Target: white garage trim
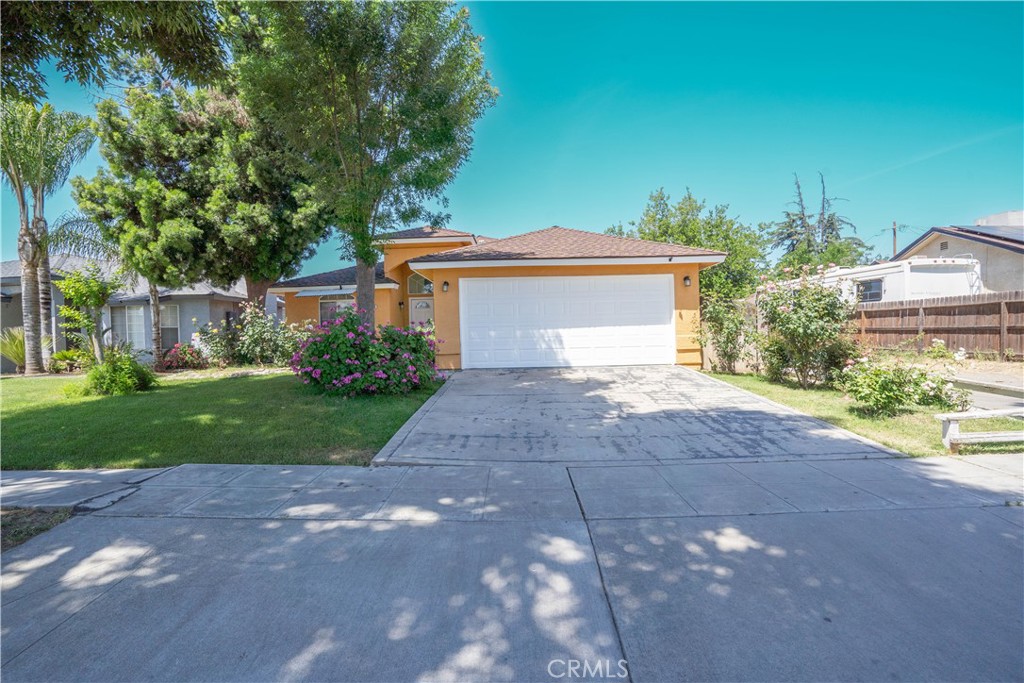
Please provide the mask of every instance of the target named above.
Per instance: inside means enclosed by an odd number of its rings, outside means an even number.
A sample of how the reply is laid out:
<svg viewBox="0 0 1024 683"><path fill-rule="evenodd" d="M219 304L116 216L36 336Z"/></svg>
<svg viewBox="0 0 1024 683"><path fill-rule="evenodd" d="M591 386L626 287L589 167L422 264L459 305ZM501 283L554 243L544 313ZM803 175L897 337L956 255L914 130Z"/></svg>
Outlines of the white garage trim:
<svg viewBox="0 0 1024 683"><path fill-rule="evenodd" d="M674 278L672 274L646 275L550 276L480 278L461 278L459 282L459 321L462 368L545 367L675 364L676 352Z"/></svg>

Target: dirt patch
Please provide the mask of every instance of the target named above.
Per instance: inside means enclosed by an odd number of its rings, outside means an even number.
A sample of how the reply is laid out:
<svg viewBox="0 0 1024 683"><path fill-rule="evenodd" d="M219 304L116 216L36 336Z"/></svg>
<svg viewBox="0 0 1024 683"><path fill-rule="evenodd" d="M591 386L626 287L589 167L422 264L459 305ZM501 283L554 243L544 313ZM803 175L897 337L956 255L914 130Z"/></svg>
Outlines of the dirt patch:
<svg viewBox="0 0 1024 683"><path fill-rule="evenodd" d="M5 551L18 545L70 518L71 514L71 508L44 509L26 508L5 508L0 510L0 551Z"/></svg>

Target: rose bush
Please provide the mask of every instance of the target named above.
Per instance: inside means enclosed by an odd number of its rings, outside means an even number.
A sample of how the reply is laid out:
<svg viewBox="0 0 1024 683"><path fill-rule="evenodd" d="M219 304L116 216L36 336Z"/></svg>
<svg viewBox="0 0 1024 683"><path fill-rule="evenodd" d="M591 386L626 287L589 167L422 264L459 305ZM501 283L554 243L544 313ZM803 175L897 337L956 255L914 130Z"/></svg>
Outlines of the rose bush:
<svg viewBox="0 0 1024 683"><path fill-rule="evenodd" d="M869 413L884 415L894 415L911 405L933 406L944 409L967 410L971 404L968 391L955 387L952 381L953 371L948 367L938 371L915 366L898 356L864 356L855 361L850 360L835 384L853 399L863 404Z"/></svg>
<svg viewBox="0 0 1024 683"><path fill-rule="evenodd" d="M853 308L852 304L845 300L838 286L827 286L821 282L822 265L813 276L809 265L801 268L798 281L790 283L765 282L759 291L758 306L767 331L762 337L759 345L767 377L777 382L791 372L802 388L830 380L854 351L854 346L846 331Z"/></svg>
<svg viewBox="0 0 1024 683"><path fill-rule="evenodd" d="M382 325L376 332L361 324L356 310L348 309L336 320L326 321L313 329L311 335L301 342L291 361L292 370L306 383L317 387L326 392L339 393L350 396L358 394L391 394L408 392L435 378L437 373L435 362L436 340L430 327L420 327L411 329Z"/></svg>
<svg viewBox="0 0 1024 683"><path fill-rule="evenodd" d="M310 325L290 324L279 324L273 315L266 313L261 304L246 301L236 322L221 320L219 324L208 324L198 329L194 339L197 345L212 362L222 367L230 365L287 365L302 341L310 334Z"/></svg>
<svg viewBox="0 0 1024 683"><path fill-rule="evenodd" d="M200 348L194 345L177 343L163 355L163 369L168 370L201 369L208 367L208 362Z"/></svg>

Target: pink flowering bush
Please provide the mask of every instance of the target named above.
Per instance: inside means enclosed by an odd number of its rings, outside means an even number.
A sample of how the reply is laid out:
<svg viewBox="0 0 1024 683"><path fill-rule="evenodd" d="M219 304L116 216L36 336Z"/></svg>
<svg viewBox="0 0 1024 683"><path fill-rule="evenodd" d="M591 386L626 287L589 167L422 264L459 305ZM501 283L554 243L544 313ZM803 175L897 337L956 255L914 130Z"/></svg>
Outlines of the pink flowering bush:
<svg viewBox="0 0 1024 683"><path fill-rule="evenodd" d="M162 369L167 370L200 369L208 367L208 362L201 350L198 347L187 344L176 343L173 347L164 354L163 360Z"/></svg>
<svg viewBox="0 0 1024 683"><path fill-rule="evenodd" d="M436 378L435 353L436 341L430 328L410 329L381 325L376 332L361 323L356 311L348 309L337 319L324 322L313 328L309 337L301 342L299 350L292 357L291 368L305 383L318 387L324 391L351 396L359 394L392 394L408 392Z"/></svg>

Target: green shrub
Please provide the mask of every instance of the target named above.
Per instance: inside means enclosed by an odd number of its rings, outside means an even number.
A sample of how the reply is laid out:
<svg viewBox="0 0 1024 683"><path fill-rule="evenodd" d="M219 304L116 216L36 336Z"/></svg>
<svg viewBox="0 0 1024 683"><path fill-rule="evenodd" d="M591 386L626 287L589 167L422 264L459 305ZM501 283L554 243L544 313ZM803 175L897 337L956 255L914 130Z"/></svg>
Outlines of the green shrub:
<svg viewBox="0 0 1024 683"><path fill-rule="evenodd" d="M26 355L25 348L24 327L10 327L0 332L0 355L12 362L16 367L16 372L22 372L24 368Z"/></svg>
<svg viewBox="0 0 1024 683"><path fill-rule="evenodd" d="M275 317L265 312L258 303L246 302L237 322L230 324L222 320L219 325L207 324L199 329L197 342L210 361L222 367L229 365L287 365L303 340L310 335L306 325L280 325Z"/></svg>
<svg viewBox="0 0 1024 683"><path fill-rule="evenodd" d="M767 376L776 381L791 372L802 388L807 388L816 383L824 383L835 373L837 360L850 349L850 342L843 340L853 306L844 299L839 286L827 286L821 283L820 278L811 275L809 266L803 266L798 282L782 284L768 282L761 290L758 300L759 308L768 332L763 336L761 352L765 362Z"/></svg>
<svg viewBox="0 0 1024 683"><path fill-rule="evenodd" d="M952 383L949 371L933 372L911 365L897 357L878 359L864 357L850 363L837 380L837 386L855 400L865 405L868 412L881 415L894 415L911 405L924 405L947 409L966 410L970 405L969 394Z"/></svg>
<svg viewBox="0 0 1024 683"><path fill-rule="evenodd" d="M944 340L939 339L932 339L930 344L924 351L924 355L930 358L938 360L952 360L954 356L953 352L948 349Z"/></svg>
<svg viewBox="0 0 1024 683"><path fill-rule="evenodd" d="M80 349L67 349L56 352L51 356L49 370L52 373L77 372L75 371L87 370L95 364L95 358L91 352Z"/></svg>
<svg viewBox="0 0 1024 683"><path fill-rule="evenodd" d="M116 346L108 349L103 362L95 365L87 374L85 382L85 394L90 395L123 395L146 390L156 385L156 376L150 368L139 363L131 349L125 346Z"/></svg>
<svg viewBox="0 0 1024 683"><path fill-rule="evenodd" d="M745 347L746 338L751 331L751 326L738 302L709 296L702 302L701 313L701 326L697 336L701 347L713 346L715 359L712 363L712 370L735 374L737 362L746 358L749 354Z"/></svg>

